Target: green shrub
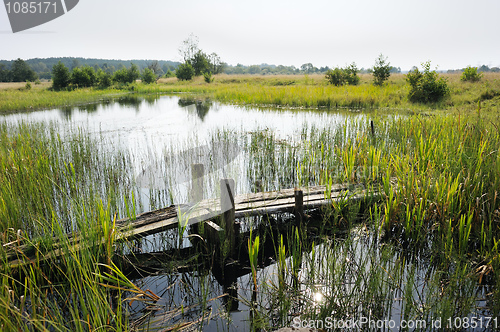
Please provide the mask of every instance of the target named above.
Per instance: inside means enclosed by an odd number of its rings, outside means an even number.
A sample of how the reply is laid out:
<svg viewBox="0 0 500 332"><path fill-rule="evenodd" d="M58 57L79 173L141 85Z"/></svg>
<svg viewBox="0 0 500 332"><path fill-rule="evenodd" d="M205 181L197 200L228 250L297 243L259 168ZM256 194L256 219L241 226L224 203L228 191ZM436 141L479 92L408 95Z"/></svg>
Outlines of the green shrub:
<svg viewBox="0 0 500 332"><path fill-rule="evenodd" d="M116 71L113 76L113 81L117 82L118 83L129 84L134 82L140 77L140 73L138 68L137 65L136 65L132 63L130 68L123 68Z"/></svg>
<svg viewBox="0 0 500 332"><path fill-rule="evenodd" d="M191 64L187 63L182 63L184 64L180 64L176 70L176 77L180 80L191 80L193 77L195 73L194 69Z"/></svg>
<svg viewBox="0 0 500 332"><path fill-rule="evenodd" d="M204 78L204 79L206 83L210 83L213 82L214 78L213 80L212 75L210 72L206 72L203 74Z"/></svg>
<svg viewBox="0 0 500 332"><path fill-rule="evenodd" d="M108 73L100 69L97 73L97 83L100 88L107 88L111 86L112 84L112 76Z"/></svg>
<svg viewBox="0 0 500 332"><path fill-rule="evenodd" d="M372 70L372 72L374 79L374 85L379 85L379 86L383 85L386 80L390 77L390 73L392 68L386 58L381 54L380 54L378 58L377 58L374 66Z"/></svg>
<svg viewBox="0 0 500 332"><path fill-rule="evenodd" d="M475 82L480 81L480 80L482 77L482 73L478 73L478 68L476 67L467 66L469 67L465 68L462 74L460 79L463 81Z"/></svg>
<svg viewBox="0 0 500 332"><path fill-rule="evenodd" d="M141 78L142 82L145 84L151 84L156 82L156 76L152 69L146 68L143 71Z"/></svg>
<svg viewBox="0 0 500 332"><path fill-rule="evenodd" d="M430 103L439 101L449 95L449 89L446 80L438 75L436 71L430 71L431 62L427 62L422 65L424 70L421 73L416 66L406 76L406 80L410 86L410 91L408 97L411 102Z"/></svg>
<svg viewBox="0 0 500 332"><path fill-rule="evenodd" d="M339 68L337 67L333 69L326 72L326 78L330 83L334 85L339 86L347 84L351 85L355 85L359 84L360 79L358 75L357 75L359 71L355 63L354 63L344 68Z"/></svg>
<svg viewBox="0 0 500 332"><path fill-rule="evenodd" d="M71 83L76 86L79 87L90 87L95 85L97 81L97 77L95 72L93 68L89 66L85 66L81 68L77 67L76 67L72 70L71 75Z"/></svg>
<svg viewBox="0 0 500 332"><path fill-rule="evenodd" d="M25 90L31 90L32 86L30 81L27 81L25 86Z"/></svg>

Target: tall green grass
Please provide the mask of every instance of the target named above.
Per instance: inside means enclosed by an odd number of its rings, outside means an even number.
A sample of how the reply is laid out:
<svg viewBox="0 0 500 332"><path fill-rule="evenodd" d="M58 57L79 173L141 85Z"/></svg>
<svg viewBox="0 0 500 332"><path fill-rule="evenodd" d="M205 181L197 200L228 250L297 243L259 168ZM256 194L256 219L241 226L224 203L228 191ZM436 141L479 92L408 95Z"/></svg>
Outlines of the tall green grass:
<svg viewBox="0 0 500 332"><path fill-rule="evenodd" d="M7 331L15 330L26 331L88 331L102 329L120 331L128 330L127 310L121 298L123 290L114 290L107 287L102 264L111 266L116 250L116 218L127 214L129 207L136 205L128 154L119 151L109 152L99 147L96 141L83 131L74 132L62 138L58 133L56 126L21 123L17 125L2 123L0 129L0 232L2 246L0 247L2 287L0 291L0 329ZM18 259L13 266L8 260L14 257Z"/></svg>

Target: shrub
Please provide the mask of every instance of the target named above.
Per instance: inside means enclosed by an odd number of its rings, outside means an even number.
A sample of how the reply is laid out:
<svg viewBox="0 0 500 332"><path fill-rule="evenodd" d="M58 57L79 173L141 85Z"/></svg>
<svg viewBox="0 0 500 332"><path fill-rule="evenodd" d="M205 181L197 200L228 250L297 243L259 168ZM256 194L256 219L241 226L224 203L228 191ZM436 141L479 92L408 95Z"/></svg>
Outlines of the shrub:
<svg viewBox="0 0 500 332"><path fill-rule="evenodd" d="M430 71L431 62L427 62L422 65L424 70L421 73L415 66L406 76L406 80L410 86L410 91L408 97L411 102L417 102L426 103L437 102L441 100L449 94L449 89L446 80L438 75L436 71Z"/></svg>
<svg viewBox="0 0 500 332"><path fill-rule="evenodd" d="M97 82L97 77L95 72L93 68L89 66L85 66L81 68L76 67L72 70L71 77L71 83L79 87L90 87L94 86Z"/></svg>
<svg viewBox="0 0 500 332"><path fill-rule="evenodd" d="M70 72L69 71L67 67L60 61L55 65L53 66L52 71L52 80L53 84L52 85L53 89L58 90L66 88L70 84L71 78Z"/></svg>
<svg viewBox="0 0 500 332"><path fill-rule="evenodd" d="M123 84L131 83L129 80L128 70L125 68L123 68L116 71L113 76L113 81L117 82L118 83L125 83Z"/></svg>
<svg viewBox="0 0 500 332"><path fill-rule="evenodd" d="M137 65L136 65L132 63L130 68L123 68L116 71L113 76L113 81L120 83L127 84L132 83L140 77L140 73L138 68Z"/></svg>
<svg viewBox="0 0 500 332"><path fill-rule="evenodd" d="M195 73L194 68L188 63L182 63L184 64L180 64L176 70L176 77L180 80L191 80L193 77Z"/></svg>
<svg viewBox="0 0 500 332"><path fill-rule="evenodd" d="M141 78L141 79L144 84L148 84L155 83L156 81L156 76L152 69L146 68L143 71Z"/></svg>
<svg viewBox="0 0 500 332"><path fill-rule="evenodd" d="M462 74L460 79L463 81L475 82L480 81L480 80L482 77L482 73L478 73L478 68L476 67L467 66L469 67L465 68Z"/></svg>
<svg viewBox="0 0 500 332"><path fill-rule="evenodd" d="M97 84L102 88L107 88L111 86L112 84L112 76L108 73L100 69L97 73Z"/></svg>
<svg viewBox="0 0 500 332"><path fill-rule="evenodd" d="M345 84L344 73L342 69L337 67L337 68L332 69L327 71L326 75L326 79L328 80L330 84L332 84L336 86L340 86Z"/></svg>
<svg viewBox="0 0 500 332"><path fill-rule="evenodd" d="M25 89L27 90L31 90L32 87L31 82L27 81L25 85Z"/></svg>
<svg viewBox="0 0 500 332"><path fill-rule="evenodd" d="M206 83L210 83L213 82L214 78L213 80L212 75L210 72L206 72L203 74L204 78L204 79Z"/></svg>
<svg viewBox="0 0 500 332"><path fill-rule="evenodd" d="M372 70L372 72L374 79L374 85L379 85L379 86L383 85L386 80L390 77L392 67L391 67L389 62L387 62L387 58L385 58L381 53L378 58L377 58L374 66Z"/></svg>
<svg viewBox="0 0 500 332"><path fill-rule="evenodd" d="M359 84L360 79L358 75L357 75L359 71L355 63L353 63L345 68L339 68L337 67L333 69L326 72L326 79L332 84L338 86L345 85L343 84L355 85Z"/></svg>

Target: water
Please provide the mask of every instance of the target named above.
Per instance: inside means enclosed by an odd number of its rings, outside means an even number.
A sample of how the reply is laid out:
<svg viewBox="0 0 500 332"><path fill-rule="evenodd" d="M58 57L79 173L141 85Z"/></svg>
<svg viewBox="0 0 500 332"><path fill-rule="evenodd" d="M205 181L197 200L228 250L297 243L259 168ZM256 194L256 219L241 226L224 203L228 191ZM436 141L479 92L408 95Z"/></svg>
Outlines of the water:
<svg viewBox="0 0 500 332"><path fill-rule="evenodd" d="M221 104L207 101L197 101L181 96L148 96L144 97L126 96L100 103L28 113L20 113L3 116L4 121L17 123L21 121L30 122L55 123L63 136L82 128L99 140L104 150L124 149L132 155L134 173L144 202L150 201L150 190L168 190L174 201L162 203L182 204L189 200L190 164L198 162L208 164L207 156L222 155L213 165L205 165L205 172L211 175L204 193L205 198L217 196L217 178L235 177L237 194L251 192L251 184L246 176L248 159L242 155L241 147L233 144L230 153L217 153L235 140L247 140L252 133L259 131L268 131L273 133L276 139L292 144L301 140L301 132L304 127L319 128L329 127L333 132L350 117L364 118L364 115L353 115L339 112L278 110L265 110ZM211 140L218 133L232 133L223 143ZM197 156L204 153L205 158ZM149 204L143 204L148 209Z"/></svg>

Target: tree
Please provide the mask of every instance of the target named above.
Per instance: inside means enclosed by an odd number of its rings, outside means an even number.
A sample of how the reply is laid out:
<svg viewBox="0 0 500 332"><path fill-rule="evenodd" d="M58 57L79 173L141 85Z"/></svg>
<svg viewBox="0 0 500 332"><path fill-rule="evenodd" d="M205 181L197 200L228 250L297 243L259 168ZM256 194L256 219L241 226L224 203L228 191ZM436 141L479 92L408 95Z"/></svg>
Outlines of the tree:
<svg viewBox="0 0 500 332"><path fill-rule="evenodd" d="M29 66L25 61L19 58L15 60L12 66L10 73L10 77L11 81L16 82L34 81L38 78L36 74Z"/></svg>
<svg viewBox="0 0 500 332"><path fill-rule="evenodd" d="M388 79L390 77L391 71L391 67L389 62L387 62L387 57L384 57L381 53L377 59L376 58L375 64L372 70L373 75L374 79L374 85L378 85L380 86L384 84Z"/></svg>
<svg viewBox="0 0 500 332"><path fill-rule="evenodd" d="M131 65L129 69L128 70L128 78L130 83L136 82L134 81L140 78L140 72L138 66L133 63L131 63Z"/></svg>
<svg viewBox="0 0 500 332"><path fill-rule="evenodd" d="M208 58L205 53L203 53L200 49L193 57L192 59L188 61L192 66L194 70L195 74L195 76L199 76L207 72L211 72L211 67L209 63Z"/></svg>
<svg viewBox="0 0 500 332"><path fill-rule="evenodd" d="M164 75L165 72L164 72L160 66L158 61L156 59L149 64L148 65L148 69L152 70L156 77L160 77Z"/></svg>
<svg viewBox="0 0 500 332"><path fill-rule="evenodd" d="M195 54L199 52L198 44L199 42L198 37L193 34L189 34L191 35L185 40L182 43L178 50L185 63L190 61L194 58Z"/></svg>
<svg viewBox="0 0 500 332"><path fill-rule="evenodd" d="M195 72L191 64L186 62L178 66L176 70L176 77L180 80L191 80L193 77Z"/></svg>
<svg viewBox="0 0 500 332"><path fill-rule="evenodd" d="M146 68L143 71L141 78L142 82L146 84L156 83L156 76L152 69Z"/></svg>
<svg viewBox="0 0 500 332"><path fill-rule="evenodd" d="M437 72L429 70L431 66L430 61L422 64L424 70L421 73L416 66L407 74L406 79L410 86L410 91L408 96L410 101L415 102L427 103L438 102L449 94L449 89L446 81L443 77L439 78Z"/></svg>
<svg viewBox="0 0 500 332"><path fill-rule="evenodd" d="M0 64L0 82L9 82L10 80L10 71L5 64Z"/></svg>
<svg viewBox="0 0 500 332"><path fill-rule="evenodd" d="M344 72L346 76L345 78L347 83L350 85L355 85L359 84L360 79L358 75L359 71L355 62L353 62L344 69Z"/></svg>
<svg viewBox="0 0 500 332"><path fill-rule="evenodd" d="M56 65L53 66L52 71L52 80L53 84L52 85L53 89L58 90L66 88L70 83L70 79L71 79L69 70L68 69L60 60Z"/></svg>
<svg viewBox="0 0 500 332"><path fill-rule="evenodd" d="M211 72L214 74L219 74L223 72L224 68L224 64L221 60L219 56L215 53L211 53L208 58L209 59L209 63L211 67Z"/></svg>

